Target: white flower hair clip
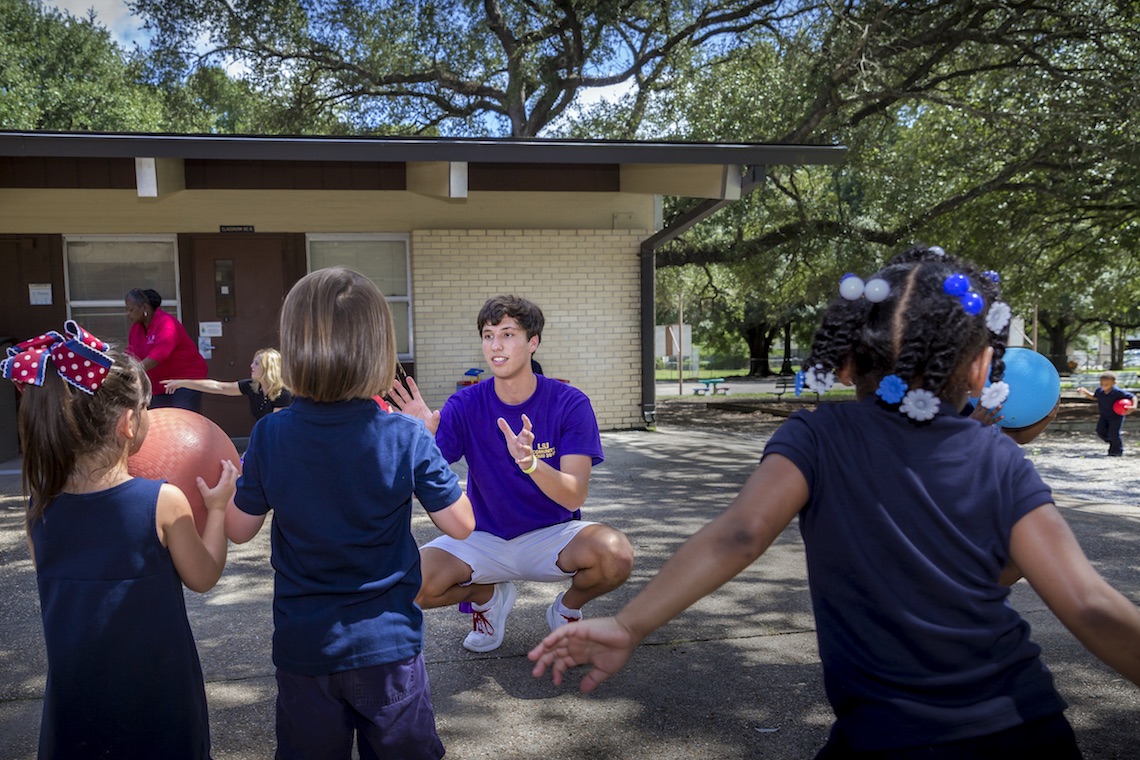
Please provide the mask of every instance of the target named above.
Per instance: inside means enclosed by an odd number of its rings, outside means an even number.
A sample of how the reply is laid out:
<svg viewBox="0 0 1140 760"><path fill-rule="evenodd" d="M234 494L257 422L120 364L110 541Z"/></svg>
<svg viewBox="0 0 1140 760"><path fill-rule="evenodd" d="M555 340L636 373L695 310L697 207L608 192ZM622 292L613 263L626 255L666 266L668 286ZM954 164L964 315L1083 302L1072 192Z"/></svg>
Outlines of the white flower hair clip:
<svg viewBox="0 0 1140 760"><path fill-rule="evenodd" d="M940 399L930 391L920 388L909 391L907 382L897 375L892 373L882 378L875 394L886 404L891 406L898 404L898 411L916 422L925 422L934 418L940 409Z"/></svg>
<svg viewBox="0 0 1140 760"><path fill-rule="evenodd" d="M1003 404L1008 398L1010 391L1008 384L1003 381L999 381L990 384L983 389L980 398L980 402L983 407L987 409L994 409Z"/></svg>
<svg viewBox="0 0 1140 760"><path fill-rule="evenodd" d="M834 372L825 370L822 364L816 364L815 366L803 372L803 376L804 385L810 390L818 394L826 393L833 385L835 381L835 377Z"/></svg>
<svg viewBox="0 0 1140 760"><path fill-rule="evenodd" d="M940 407L940 399L929 390L919 388L911 390L906 394L898 410L911 419L920 422L931 420L937 415Z"/></svg>
<svg viewBox="0 0 1140 760"><path fill-rule="evenodd" d="M1008 304L998 301L993 303L987 313L986 322L988 329L996 335L1001 333L1009 323L1011 316L1011 309Z"/></svg>

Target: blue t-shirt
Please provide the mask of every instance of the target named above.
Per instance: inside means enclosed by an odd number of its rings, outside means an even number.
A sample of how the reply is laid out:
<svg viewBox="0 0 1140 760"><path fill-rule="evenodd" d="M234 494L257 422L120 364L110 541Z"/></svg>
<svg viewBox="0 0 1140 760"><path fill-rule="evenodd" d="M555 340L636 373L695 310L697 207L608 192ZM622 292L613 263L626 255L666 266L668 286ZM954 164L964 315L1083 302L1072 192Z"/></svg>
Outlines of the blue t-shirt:
<svg viewBox="0 0 1140 760"><path fill-rule="evenodd" d="M823 404L814 412L796 412L772 437L764 452L788 457L805 477L811 496L799 516L827 694L838 719L836 728L856 750L894 749L982 736L1062 711L1065 706L1029 635L1029 626L1007 602L1009 589L997 580L1008 561L1012 525L1033 509L1052 502L1051 492L1010 437L944 407L930 424L916 425L901 413L881 407L874 396L855 403Z"/></svg>
<svg viewBox="0 0 1140 760"><path fill-rule="evenodd" d="M529 475L523 473L510 454L497 420L503 417L515 432L522 430L522 415L526 414L533 424L535 455L556 469L560 469L560 457L567 455L588 455L595 467L603 461L600 433L590 401L585 394L569 385L543 376L536 376L537 386L534 394L522 404L514 406L503 403L494 391L494 379L466 387L450 397L443 407L436 439L445 458L452 463L465 456L468 467L467 493L473 507L477 529L507 539L538 529L580 518L580 511L571 512L544 494Z"/></svg>
<svg viewBox="0 0 1140 760"><path fill-rule="evenodd" d="M413 493L428 512L448 507L461 497L462 489L423 423L406 415L385 413L372 399L324 404L297 397L288 408L257 421L251 436L235 498L236 507L251 515L264 515L272 508L272 564L275 570L273 661L280 669L299 675L322 675L399 661L420 653L422 646L422 611L413 603L422 583L418 549L411 531Z"/></svg>

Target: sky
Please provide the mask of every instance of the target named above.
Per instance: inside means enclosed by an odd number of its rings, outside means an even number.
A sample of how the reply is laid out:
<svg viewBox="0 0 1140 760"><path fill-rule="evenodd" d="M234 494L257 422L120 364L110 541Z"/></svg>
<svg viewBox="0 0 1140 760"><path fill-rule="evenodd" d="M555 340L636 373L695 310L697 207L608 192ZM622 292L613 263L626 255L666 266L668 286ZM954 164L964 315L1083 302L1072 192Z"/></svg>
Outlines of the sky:
<svg viewBox="0 0 1140 760"><path fill-rule="evenodd" d="M145 38L139 22L130 12L126 0L44 0L45 7L54 7L80 17L87 17L89 9L94 9L98 23L106 27L117 41L125 47L130 48L134 42L144 42Z"/></svg>

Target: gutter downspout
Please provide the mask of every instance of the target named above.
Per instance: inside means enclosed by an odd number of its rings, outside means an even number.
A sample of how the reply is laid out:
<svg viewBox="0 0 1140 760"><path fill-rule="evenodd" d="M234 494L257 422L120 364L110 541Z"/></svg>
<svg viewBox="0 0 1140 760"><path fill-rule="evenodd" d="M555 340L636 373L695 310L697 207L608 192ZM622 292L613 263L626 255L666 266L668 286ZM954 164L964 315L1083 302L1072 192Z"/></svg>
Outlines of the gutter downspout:
<svg viewBox="0 0 1140 760"><path fill-rule="evenodd" d="M641 338L641 356L642 414L646 425L654 425L656 410L655 345L655 253L658 248L682 234L693 226L734 201L721 199L710 199L676 218L667 226L642 242L640 249ZM765 167L761 166L747 167L741 186L741 199L762 184L765 178Z"/></svg>

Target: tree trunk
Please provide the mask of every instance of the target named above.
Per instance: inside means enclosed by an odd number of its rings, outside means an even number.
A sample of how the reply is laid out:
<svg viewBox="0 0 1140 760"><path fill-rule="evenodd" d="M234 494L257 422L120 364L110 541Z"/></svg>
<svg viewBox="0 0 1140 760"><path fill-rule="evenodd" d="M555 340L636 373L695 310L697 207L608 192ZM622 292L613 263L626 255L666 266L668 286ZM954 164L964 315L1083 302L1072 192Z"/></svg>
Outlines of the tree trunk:
<svg viewBox="0 0 1140 760"><path fill-rule="evenodd" d="M1067 350L1069 322L1063 318L1054 322L1039 314L1039 328L1044 331L1049 343L1049 352L1046 356L1056 368L1061 375L1069 375Z"/></svg>
<svg viewBox="0 0 1140 760"><path fill-rule="evenodd" d="M741 333L747 343L751 357L749 375L753 377L766 377L773 374L769 364L768 358L774 334L773 330L767 323L761 324L746 325L741 329Z"/></svg>

